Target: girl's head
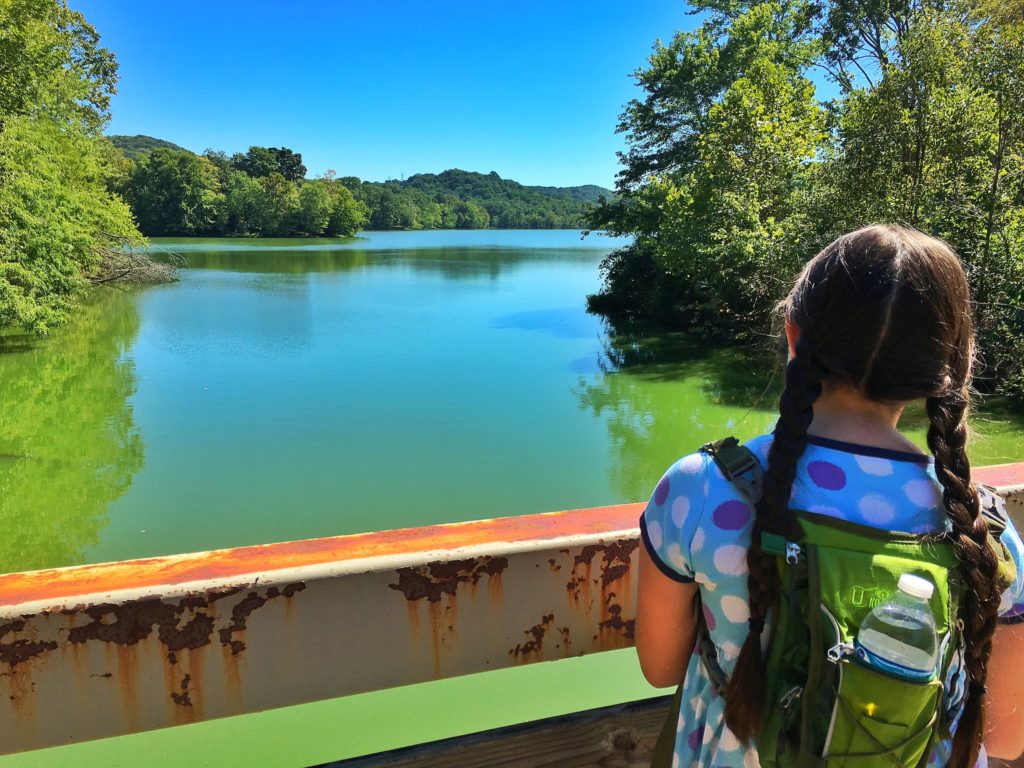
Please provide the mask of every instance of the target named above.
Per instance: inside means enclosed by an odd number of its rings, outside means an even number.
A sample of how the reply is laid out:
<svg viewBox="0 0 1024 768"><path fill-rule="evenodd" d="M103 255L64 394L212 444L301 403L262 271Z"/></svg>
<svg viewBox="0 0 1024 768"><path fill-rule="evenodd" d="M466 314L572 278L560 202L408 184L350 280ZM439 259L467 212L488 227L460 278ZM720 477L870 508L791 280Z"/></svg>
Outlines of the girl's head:
<svg viewBox="0 0 1024 768"><path fill-rule="evenodd" d="M962 390L969 383L973 344L969 287L959 258L946 243L918 231L895 226L871 226L840 237L809 262L781 307L787 322L796 327L803 342L801 351L825 371L828 379L851 387L870 400L895 403L940 396Z"/></svg>
<svg viewBox="0 0 1024 768"><path fill-rule="evenodd" d="M766 618L778 597L778 573L774 558L760 552L761 531L797 536L788 506L798 461L805 450L815 402L824 383L851 388L868 400L895 405L924 398L930 421L928 436L954 545L970 587L964 611L967 667L975 692L982 688L999 599L996 581L997 558L988 543L988 525L979 513L979 501L965 452L973 344L970 295L962 265L948 244L920 232L897 226L871 226L840 237L809 262L781 307L795 343L786 370L786 384L766 468L763 497L758 506L748 559L751 618ZM760 728L764 670L759 633L750 631L727 690L726 719L731 730L745 742ZM981 739L983 696L971 695L956 734L952 766L973 765Z"/></svg>

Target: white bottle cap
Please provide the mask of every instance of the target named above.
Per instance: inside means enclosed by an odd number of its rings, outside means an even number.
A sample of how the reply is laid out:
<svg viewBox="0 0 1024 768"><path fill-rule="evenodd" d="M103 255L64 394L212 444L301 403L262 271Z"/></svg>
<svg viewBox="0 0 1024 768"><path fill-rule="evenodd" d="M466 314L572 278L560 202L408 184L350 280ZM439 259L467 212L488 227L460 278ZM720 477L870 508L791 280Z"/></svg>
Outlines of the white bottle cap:
<svg viewBox="0 0 1024 768"><path fill-rule="evenodd" d="M912 596L926 601L931 599L934 592L934 585L927 579L911 574L903 574L900 578L898 584L898 589Z"/></svg>

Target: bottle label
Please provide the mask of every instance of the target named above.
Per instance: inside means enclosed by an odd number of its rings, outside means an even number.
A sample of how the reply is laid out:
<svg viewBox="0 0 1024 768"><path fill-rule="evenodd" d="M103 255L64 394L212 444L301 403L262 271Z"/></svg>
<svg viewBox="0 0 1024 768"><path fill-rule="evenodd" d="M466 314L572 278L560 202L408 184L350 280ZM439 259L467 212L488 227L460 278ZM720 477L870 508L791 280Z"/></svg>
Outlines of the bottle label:
<svg viewBox="0 0 1024 768"><path fill-rule="evenodd" d="M898 678L916 682L929 682L936 678L937 672L934 667L923 669L906 666L884 658L870 650L858 641L855 645L857 657L869 667L885 674Z"/></svg>

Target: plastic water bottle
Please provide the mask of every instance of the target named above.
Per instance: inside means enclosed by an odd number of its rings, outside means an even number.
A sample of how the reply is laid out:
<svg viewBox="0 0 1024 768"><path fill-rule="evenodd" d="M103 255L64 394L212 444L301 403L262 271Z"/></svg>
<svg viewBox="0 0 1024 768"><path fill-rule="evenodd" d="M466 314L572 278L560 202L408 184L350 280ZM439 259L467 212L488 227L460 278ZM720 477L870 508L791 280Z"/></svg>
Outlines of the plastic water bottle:
<svg viewBox="0 0 1024 768"><path fill-rule="evenodd" d="M899 678L917 681L929 681L935 676L938 658L938 641L935 621L928 602L934 593L934 585L926 579L910 574L904 574L899 580L897 593L885 603L874 608L861 625L855 644L856 655L871 667Z"/></svg>

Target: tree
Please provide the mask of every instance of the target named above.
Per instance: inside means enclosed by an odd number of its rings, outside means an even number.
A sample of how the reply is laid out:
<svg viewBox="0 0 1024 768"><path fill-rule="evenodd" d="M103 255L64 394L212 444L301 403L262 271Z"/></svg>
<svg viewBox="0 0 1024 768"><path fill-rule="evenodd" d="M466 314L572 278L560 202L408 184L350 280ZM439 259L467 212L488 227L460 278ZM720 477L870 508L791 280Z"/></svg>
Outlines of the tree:
<svg viewBox="0 0 1024 768"><path fill-rule="evenodd" d="M235 168L242 171L255 178L263 178L275 172L279 173L288 181L295 181L305 178L306 168L302 163L301 155L287 148L251 146L245 154L237 153L231 157L231 161Z"/></svg>
<svg viewBox="0 0 1024 768"><path fill-rule="evenodd" d="M277 169L284 177L287 181L296 181L304 179L307 171L306 167L302 162L302 155L287 148L275 148L273 147L269 149L275 155L277 163Z"/></svg>
<svg viewBox="0 0 1024 768"><path fill-rule="evenodd" d="M747 337L762 332L768 313L798 267L825 244L849 229L876 221L903 221L947 239L963 257L975 295L975 322L985 369L978 382L983 388L1024 398L1024 362L1018 352L1024 341L1024 124L1024 17L1015 6L978 0L778 0L774 2L711 0L695 5L708 16L698 31L678 34L669 46L657 45L647 67L636 75L646 95L627 104L619 125L629 145L617 183L619 197L597 207L590 224L635 237L633 245L612 254L602 266L606 290L589 300L591 309L615 316L646 316L702 332ZM806 73L820 67L840 86L840 96L824 106L816 102Z"/></svg>
<svg viewBox="0 0 1024 768"><path fill-rule="evenodd" d="M264 234L271 235L284 236L292 233L291 225L299 204L298 193L294 185L289 183L279 172L275 171L259 180L263 192L262 199L262 205L264 213Z"/></svg>
<svg viewBox="0 0 1024 768"><path fill-rule="evenodd" d="M225 198L222 192L216 166L209 159L188 153L163 148L154 150L142 158L135 168L131 182L130 199L141 228L149 235L191 235L211 233L220 229L225 210Z"/></svg>
<svg viewBox="0 0 1024 768"><path fill-rule="evenodd" d="M321 235L327 228L331 213L331 197L322 180L314 180L303 184L299 190L297 207L293 219L292 231L298 234Z"/></svg>
<svg viewBox="0 0 1024 768"><path fill-rule="evenodd" d="M43 117L96 134L107 121L110 99L115 90L117 67L113 54L99 45L99 36L80 13L70 10L64 3L51 0L0 0L0 61L4 62L0 74L0 116L21 115L34 119Z"/></svg>
<svg viewBox="0 0 1024 768"><path fill-rule="evenodd" d="M1015 349L1024 339L1024 317L1019 309L1024 299L1024 232L1020 225L1024 209L1024 118L1016 107L1024 97L1024 24L981 22L965 8L959 13L923 13L915 16L889 57L892 61L873 87L851 91L838 114L836 142L829 147L819 170L812 200L817 210L832 213L815 219L830 222L825 237L861 222L875 220L901 220L947 239L963 258L974 290L976 327L985 363L979 382L986 388L1024 396L1024 368Z"/></svg>
<svg viewBox="0 0 1024 768"><path fill-rule="evenodd" d="M328 189L331 197L330 212L326 233L331 236L351 236L362 229L367 223L367 212L365 206L356 199L347 187L337 182L329 182Z"/></svg>
<svg viewBox="0 0 1024 768"><path fill-rule="evenodd" d="M53 0L0 0L0 245L0 325L18 325L41 333L67 316L76 290L112 263L124 261L127 246L141 242L127 206L109 190L125 167L115 168L109 144L100 136L116 81L116 63L112 54L100 46L98 36L82 15Z"/></svg>
<svg viewBox="0 0 1024 768"><path fill-rule="evenodd" d="M245 154L236 153L232 156L231 161L235 168L254 178L262 178L277 170L277 157L273 151L265 147L251 146Z"/></svg>
<svg viewBox="0 0 1024 768"><path fill-rule="evenodd" d="M251 177L243 172L232 169L228 174L223 187L225 195L225 233L237 235L261 234L270 229L265 202L265 193L260 181Z"/></svg>
<svg viewBox="0 0 1024 768"><path fill-rule="evenodd" d="M486 228L489 223L489 217L487 211L480 206L472 202L460 202L455 205L456 228L463 229L477 229Z"/></svg>
<svg viewBox="0 0 1024 768"><path fill-rule="evenodd" d="M237 172L232 161L225 152L207 148L202 155L216 170L218 178L223 188L232 173Z"/></svg>
<svg viewBox="0 0 1024 768"><path fill-rule="evenodd" d="M778 296L781 276L790 274L798 263L792 244L802 233L801 192L809 165L824 138L824 114L814 98L814 89L800 62L808 54L803 32L805 7L797 3L753 3L727 20L716 14L694 33L679 33L669 46L656 45L649 68L636 74L648 97L628 104L619 128L632 144L617 182L621 199L603 205L594 213L593 224L637 236L634 245L617 253L605 266L606 277L625 277L648 272L652 261L669 279L659 282L678 291L669 310L686 316L689 325L707 330L729 328L733 333L763 325ZM637 261L637 268L616 262Z"/></svg>

